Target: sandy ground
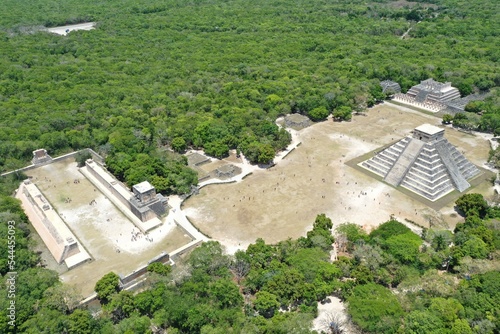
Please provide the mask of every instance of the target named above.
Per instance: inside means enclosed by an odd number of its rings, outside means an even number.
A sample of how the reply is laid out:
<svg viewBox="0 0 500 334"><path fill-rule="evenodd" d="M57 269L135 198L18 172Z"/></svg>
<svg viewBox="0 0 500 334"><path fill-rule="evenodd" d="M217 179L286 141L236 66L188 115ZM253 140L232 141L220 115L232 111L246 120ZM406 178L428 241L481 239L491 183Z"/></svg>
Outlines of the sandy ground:
<svg viewBox="0 0 500 334"><path fill-rule="evenodd" d="M66 36L69 32L73 31L82 30L90 30L95 29L95 22L88 22L86 23L77 24L73 25L61 26L57 27L47 28L47 31L61 35Z"/></svg>
<svg viewBox="0 0 500 334"><path fill-rule="evenodd" d="M322 330L323 331L328 334L328 324L334 318L346 322L346 318L347 316L345 306L339 298L332 296L327 297L330 301L323 304L318 302L318 315L313 321L313 326L312 330L316 330L319 334ZM343 327L345 334L351 334L356 333L347 325Z"/></svg>
<svg viewBox="0 0 500 334"><path fill-rule="evenodd" d="M90 254L94 260L64 273L61 277L63 281L79 286L84 296L88 295L92 292L95 282L106 273L113 271L119 274L126 275L164 251L169 252L191 241L189 237L184 235L183 231L176 227L172 219L164 218L164 224L152 231L145 237L114 205L87 180L79 172L73 159L68 159L32 170L27 173L59 213L66 223ZM95 199L96 205L88 204ZM77 179L80 183L73 183Z"/></svg>
<svg viewBox="0 0 500 334"><path fill-rule="evenodd" d="M202 232L225 245L229 252L245 248L259 237L271 243L302 236L310 229L317 214L326 213L336 225L346 222L352 222L363 226L368 230L388 220L392 214L402 222L405 218L425 227L429 226L429 220L453 219L448 212L444 215L359 171L347 166L345 162L376 149L409 134L416 127L424 123L440 125L439 118L414 111L407 108L384 104L367 111L366 116L355 116L352 122L337 123L330 120L316 124L300 131L293 131L294 143L302 142L297 148L273 168L266 170L254 170L252 175L237 183L212 185L202 188L199 195L193 196L184 203L184 212ZM489 143L483 139L448 128L445 135L451 143L459 147L473 163L482 167L488 157Z"/></svg>

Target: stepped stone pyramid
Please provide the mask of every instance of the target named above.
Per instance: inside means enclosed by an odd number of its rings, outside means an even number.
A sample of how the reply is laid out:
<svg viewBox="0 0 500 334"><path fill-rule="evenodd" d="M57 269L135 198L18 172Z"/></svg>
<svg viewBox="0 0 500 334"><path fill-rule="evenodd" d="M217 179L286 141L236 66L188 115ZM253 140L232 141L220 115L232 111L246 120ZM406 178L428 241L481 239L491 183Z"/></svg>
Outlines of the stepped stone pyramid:
<svg viewBox="0 0 500 334"><path fill-rule="evenodd" d="M383 177L386 182L396 187L400 185L430 200L434 201L456 189L461 193L471 186L467 180L479 174L480 170L463 156L444 136L444 129L428 124L424 124L414 129L413 136L408 136L387 148L379 152L373 157L360 163L359 165Z"/></svg>

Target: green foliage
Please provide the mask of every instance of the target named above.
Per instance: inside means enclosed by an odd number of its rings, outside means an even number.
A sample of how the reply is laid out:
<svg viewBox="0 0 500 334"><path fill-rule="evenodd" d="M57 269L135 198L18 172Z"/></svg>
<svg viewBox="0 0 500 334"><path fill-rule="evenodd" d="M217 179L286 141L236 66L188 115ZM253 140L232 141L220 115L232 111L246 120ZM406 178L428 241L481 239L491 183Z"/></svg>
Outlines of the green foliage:
<svg viewBox="0 0 500 334"><path fill-rule="evenodd" d="M488 205L486 201L481 194L471 193L473 194L467 194L463 195L457 199L455 203L457 207L466 217L475 215L482 218L487 214Z"/></svg>
<svg viewBox="0 0 500 334"><path fill-rule="evenodd" d="M334 110L332 115L333 115L334 120L339 121L350 121L352 118L352 111L351 107L347 106L342 106L338 108L337 108Z"/></svg>
<svg viewBox="0 0 500 334"><path fill-rule="evenodd" d="M261 291L256 293L255 297L254 306L257 312L266 318L270 318L274 316L275 312L279 309L280 304L278 301L277 296L273 294L266 291Z"/></svg>
<svg viewBox="0 0 500 334"><path fill-rule="evenodd" d="M219 276L223 276L227 275L228 271L228 267L230 260L228 256L223 254L223 250L221 245L215 241L211 241L204 243L193 251L188 261L195 270L199 270L210 275Z"/></svg>
<svg viewBox="0 0 500 334"><path fill-rule="evenodd" d="M403 311L396 297L388 289L376 284L371 283L364 285L359 285L353 288L351 294L347 299L349 303L348 308L349 313L352 317L353 321L363 330L380 333L395 333L396 329L397 321L394 321L403 315Z"/></svg>
<svg viewBox="0 0 500 334"><path fill-rule="evenodd" d="M342 235L346 237L347 242L346 246L347 250L353 250L354 246L357 242L364 242L369 240L366 233L362 228L362 227L356 224L352 223L343 223L338 226L335 230L338 235Z"/></svg>
<svg viewBox="0 0 500 334"><path fill-rule="evenodd" d="M308 116L311 120L315 121L319 121L323 120L327 118L329 114L329 111L323 106L312 109L308 114Z"/></svg>
<svg viewBox="0 0 500 334"><path fill-rule="evenodd" d="M455 299L451 298L443 298L439 297L431 299L431 303L429 309L431 311L439 317L445 324L450 325L456 320L464 316L464 307L460 303L460 302Z"/></svg>
<svg viewBox="0 0 500 334"><path fill-rule="evenodd" d="M412 232L396 235L389 238L382 244L389 254L393 255L397 259L403 263L408 264L414 263L417 259L419 252L420 245L423 243L420 237Z"/></svg>
<svg viewBox="0 0 500 334"><path fill-rule="evenodd" d="M331 219L324 214L319 214L316 218L313 224L313 229L307 232L307 236L304 240L305 244L309 247L319 247L325 250L330 250L334 241L334 238L331 230L333 226Z"/></svg>
<svg viewBox="0 0 500 334"><path fill-rule="evenodd" d="M101 279L96 282L94 289L97 294L98 298L104 303L109 302L113 294L118 293L119 289L120 289L119 284L119 276L113 272L110 272L102 277Z"/></svg>
<svg viewBox="0 0 500 334"><path fill-rule="evenodd" d="M403 224L395 220L390 220L380 225L374 230L370 234L369 236L372 241L378 238L382 240L386 240L391 237L411 232L411 230Z"/></svg>
<svg viewBox="0 0 500 334"><path fill-rule="evenodd" d="M162 276L166 276L170 274L172 270L171 266L170 265L166 265L162 263L158 262L154 262L150 264L149 264L146 271L151 272L158 274Z"/></svg>
<svg viewBox="0 0 500 334"><path fill-rule="evenodd" d="M432 312L416 310L406 315L404 323L404 333L413 334L419 334L438 333L444 331L445 329L443 321L441 320L439 316Z"/></svg>
<svg viewBox="0 0 500 334"><path fill-rule="evenodd" d="M453 116L450 114L444 114L442 118L442 123L445 124L450 124L453 120Z"/></svg>
<svg viewBox="0 0 500 334"><path fill-rule="evenodd" d="M266 164L271 163L275 156L275 152L273 148L270 144L263 144L256 142L252 142L247 146L243 147L242 150L246 157L251 163Z"/></svg>
<svg viewBox="0 0 500 334"><path fill-rule="evenodd" d="M187 146L186 142L183 137L177 137L173 139L171 143L172 148L175 152L182 153L187 147Z"/></svg>
<svg viewBox="0 0 500 334"><path fill-rule="evenodd" d="M77 166L80 167L86 166L85 165L86 160L93 158L92 157L92 155L87 151L84 152L79 152L75 157L75 161L77 162Z"/></svg>

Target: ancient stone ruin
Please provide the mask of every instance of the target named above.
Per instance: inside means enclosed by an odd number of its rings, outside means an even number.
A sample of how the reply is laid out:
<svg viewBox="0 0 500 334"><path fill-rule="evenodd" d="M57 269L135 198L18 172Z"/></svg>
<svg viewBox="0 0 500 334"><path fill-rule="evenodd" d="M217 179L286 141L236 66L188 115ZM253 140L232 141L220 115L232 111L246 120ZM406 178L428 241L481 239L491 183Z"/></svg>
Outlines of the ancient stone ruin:
<svg viewBox="0 0 500 334"><path fill-rule="evenodd" d="M460 99L460 93L458 89L454 87L452 87L450 82L440 83L431 78L420 82L421 83L410 88L410 90L405 94L395 94L394 99L396 101L426 109L436 112L446 109L452 100Z"/></svg>
<svg viewBox="0 0 500 334"><path fill-rule="evenodd" d="M222 179L234 177L234 176L239 174L242 172L241 169L231 164L221 166L214 171L215 177Z"/></svg>
<svg viewBox="0 0 500 334"><path fill-rule="evenodd" d="M48 155L46 150L44 149L40 149L33 151L33 155L32 164L35 165L40 165L48 163L52 161L52 157Z"/></svg>
<svg viewBox="0 0 500 334"><path fill-rule="evenodd" d="M384 181L395 187L402 186L432 201L442 197L455 189L462 192L470 187L469 180L480 173L479 169L465 158L444 136L444 129L428 124L424 124L414 129L413 136L408 136L378 153L373 157L359 164L362 167L383 177Z"/></svg>
<svg viewBox="0 0 500 334"><path fill-rule="evenodd" d="M17 199L21 200L22 206L32 225L35 229L58 264L64 263L70 269L91 259L90 255L87 252L79 243L76 237L59 215L40 191L36 185L29 180L24 180L15 194Z"/></svg>
<svg viewBox="0 0 500 334"><path fill-rule="evenodd" d="M383 80L385 81L381 81L380 84L382 88L383 93L392 94L400 93L401 92L401 88L399 84L399 83L393 81L387 80Z"/></svg>
<svg viewBox="0 0 500 334"><path fill-rule="evenodd" d="M311 125L311 120L306 116L298 114L290 114L292 115L287 115L284 120L285 120L285 126L291 128L297 129L301 129L307 127Z"/></svg>

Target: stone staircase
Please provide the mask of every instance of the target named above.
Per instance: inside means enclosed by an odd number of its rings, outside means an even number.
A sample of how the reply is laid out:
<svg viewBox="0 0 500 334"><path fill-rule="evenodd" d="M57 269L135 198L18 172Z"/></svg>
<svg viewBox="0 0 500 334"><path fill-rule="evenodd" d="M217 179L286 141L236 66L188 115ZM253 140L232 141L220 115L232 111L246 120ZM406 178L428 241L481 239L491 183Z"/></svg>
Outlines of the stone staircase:
<svg viewBox="0 0 500 334"><path fill-rule="evenodd" d="M385 181L394 186L398 186L400 184L410 167L415 161L424 145L423 141L411 139L406 146L403 152L401 152L398 158L394 164L391 169L387 174L384 179Z"/></svg>
<svg viewBox="0 0 500 334"><path fill-rule="evenodd" d="M420 140L423 138L406 137L396 143L379 152L373 157L361 163L361 166L383 177L386 182L396 187L400 185L432 201L437 199L456 189L461 192L471 187L467 180L479 174L480 170L468 160L450 143L443 137L427 141Z"/></svg>
<svg viewBox="0 0 500 334"><path fill-rule="evenodd" d="M400 155L405 149L408 144L411 140L408 136L393 145L385 149L377 154L372 158L362 163L362 166L385 178L388 173L392 168Z"/></svg>

